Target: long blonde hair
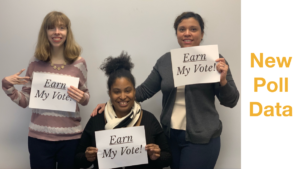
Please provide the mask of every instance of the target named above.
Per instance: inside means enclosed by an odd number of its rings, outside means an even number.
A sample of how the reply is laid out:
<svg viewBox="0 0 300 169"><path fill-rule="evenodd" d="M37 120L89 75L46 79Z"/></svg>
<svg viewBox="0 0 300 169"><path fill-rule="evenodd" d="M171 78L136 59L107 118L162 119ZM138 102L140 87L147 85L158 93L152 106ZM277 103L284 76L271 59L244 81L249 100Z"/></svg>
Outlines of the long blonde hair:
<svg viewBox="0 0 300 169"><path fill-rule="evenodd" d="M67 30L67 35L66 40L64 43L64 55L65 59L69 62L72 62L76 60L79 56L81 52L81 49L79 45L75 42L71 28L71 23L68 17L64 14L62 12L52 11L46 15L44 19L39 32L38 41L35 52L35 57L40 60L44 61L48 61L50 60L51 52L51 45L48 39L47 34L47 30L54 27L60 23L64 24L66 26Z"/></svg>

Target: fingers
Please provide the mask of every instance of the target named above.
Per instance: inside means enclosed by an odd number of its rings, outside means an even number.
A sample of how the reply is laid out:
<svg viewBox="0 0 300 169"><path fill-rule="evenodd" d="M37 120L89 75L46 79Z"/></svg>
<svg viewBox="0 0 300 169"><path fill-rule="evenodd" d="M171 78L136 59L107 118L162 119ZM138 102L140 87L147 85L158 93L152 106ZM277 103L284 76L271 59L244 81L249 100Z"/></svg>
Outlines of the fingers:
<svg viewBox="0 0 300 169"><path fill-rule="evenodd" d="M16 83L19 84L26 84L30 79L31 78L27 76L25 77L16 77Z"/></svg>
<svg viewBox="0 0 300 169"><path fill-rule="evenodd" d="M105 104L104 103L98 104L98 107L100 107L98 108L98 113L101 114L104 110L105 109ZM99 109L100 108L100 109Z"/></svg>
<svg viewBox="0 0 300 169"><path fill-rule="evenodd" d="M219 58L214 61L219 62L217 64L217 68L218 72L222 73L221 72L221 70L224 70L224 68L227 69L225 68L229 66L227 65L225 59L223 58Z"/></svg>
<svg viewBox="0 0 300 169"><path fill-rule="evenodd" d="M220 73L224 72L222 71L227 71L228 69L228 65L224 62L218 62L216 68L217 66L217 71Z"/></svg>
<svg viewBox="0 0 300 169"><path fill-rule="evenodd" d="M97 109L95 108L91 114L90 116L93 117L97 115Z"/></svg>
<svg viewBox="0 0 300 169"><path fill-rule="evenodd" d="M84 97L84 92L79 89L72 86L68 88L68 92L69 96L77 102L79 103L83 101L82 100Z"/></svg>
<svg viewBox="0 0 300 169"><path fill-rule="evenodd" d="M97 157L97 153L91 153L93 154L89 153L85 153L86 158L89 159L89 158L92 159Z"/></svg>
<svg viewBox="0 0 300 169"><path fill-rule="evenodd" d="M145 147L146 150L150 148L157 147L155 146L160 147L158 145L154 144L147 144Z"/></svg>
<svg viewBox="0 0 300 169"><path fill-rule="evenodd" d="M6 77L5 78L5 79L14 85L23 85L27 83L30 79L31 78L27 76L25 77L19 77L19 75L26 69L22 69L21 71L13 75Z"/></svg>
<svg viewBox="0 0 300 169"><path fill-rule="evenodd" d="M20 78L16 78L12 81L14 81L14 84L22 85L26 84L29 80L29 79Z"/></svg>
<svg viewBox="0 0 300 169"><path fill-rule="evenodd" d="M160 153L155 153L151 155L151 159L154 160L158 159L160 157Z"/></svg>
<svg viewBox="0 0 300 169"><path fill-rule="evenodd" d="M220 74L220 82L221 86L222 86L226 85L227 81L226 78L228 69L228 65L226 63L224 58L220 58L215 61L219 61L217 64L217 70Z"/></svg>
<svg viewBox="0 0 300 169"><path fill-rule="evenodd" d="M149 144L145 146L145 149L148 151L156 153L160 152L160 149L158 145L154 144Z"/></svg>
<svg viewBox="0 0 300 169"><path fill-rule="evenodd" d="M29 80L25 79L19 79L15 77L8 77L5 79L14 85L22 85L26 84Z"/></svg>
<svg viewBox="0 0 300 169"><path fill-rule="evenodd" d="M97 155L96 153L92 154L86 154L86 158L90 161L94 161L96 159Z"/></svg>
<svg viewBox="0 0 300 169"><path fill-rule="evenodd" d="M91 154L99 152L97 151L99 150L95 147L87 147L86 152L86 153Z"/></svg>
<svg viewBox="0 0 300 169"><path fill-rule="evenodd" d="M25 80L29 80L31 78L27 76L23 77L19 77L18 75L17 79L20 80L24 79Z"/></svg>
<svg viewBox="0 0 300 169"><path fill-rule="evenodd" d="M158 145L154 144L149 144L145 146L145 150L155 153L160 153L160 149Z"/></svg>
<svg viewBox="0 0 300 169"><path fill-rule="evenodd" d="M226 63L224 58L219 58L214 61L218 62L222 62Z"/></svg>
<svg viewBox="0 0 300 169"><path fill-rule="evenodd" d="M99 103L96 107L95 109L94 107L93 113L92 111L91 117L93 117L97 115L98 107L99 109Z"/></svg>
<svg viewBox="0 0 300 169"><path fill-rule="evenodd" d="M158 145L154 144L149 144L145 146L145 151L146 149L151 160L155 160L159 158L160 156L161 149L160 149Z"/></svg>
<svg viewBox="0 0 300 169"><path fill-rule="evenodd" d="M18 84L23 85L27 83L29 81L25 80L20 80L22 81L18 81Z"/></svg>
<svg viewBox="0 0 300 169"><path fill-rule="evenodd" d="M158 154L153 154L149 155L150 159L153 160L157 160L160 156L160 154L156 153Z"/></svg>
<svg viewBox="0 0 300 169"><path fill-rule="evenodd" d="M95 108L91 114L91 117L93 117L97 115L98 112L100 114L104 111L105 107L105 103L101 103L99 104L98 104L96 108Z"/></svg>
<svg viewBox="0 0 300 169"><path fill-rule="evenodd" d="M96 160L96 157L86 157L88 161L92 162Z"/></svg>
<svg viewBox="0 0 300 169"><path fill-rule="evenodd" d="M159 149L161 148L155 148L147 150L147 152L148 150L150 154L153 153L154 154L158 154L159 155L161 150Z"/></svg>
<svg viewBox="0 0 300 169"><path fill-rule="evenodd" d="M23 69L17 73L15 74L18 76L26 69Z"/></svg>
<svg viewBox="0 0 300 169"><path fill-rule="evenodd" d="M98 150L96 147L87 147L86 152L85 150L85 155L88 161L92 162L96 159Z"/></svg>

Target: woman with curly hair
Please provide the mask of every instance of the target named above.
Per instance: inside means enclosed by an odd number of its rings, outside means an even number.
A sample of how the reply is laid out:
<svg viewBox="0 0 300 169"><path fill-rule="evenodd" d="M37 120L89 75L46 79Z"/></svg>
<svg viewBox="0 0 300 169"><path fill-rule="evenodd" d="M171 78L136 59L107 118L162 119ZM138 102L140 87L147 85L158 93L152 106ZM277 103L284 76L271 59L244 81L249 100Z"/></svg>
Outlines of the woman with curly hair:
<svg viewBox="0 0 300 169"><path fill-rule="evenodd" d="M215 97L217 97L221 104L227 107L233 107L237 104L239 97L239 93L237 89L227 62L221 54L216 61L217 63L216 67L220 75L220 82L216 83L212 83L196 84L174 87L174 82L172 70L171 53L167 52L158 59L150 74L142 84L136 88L136 100L141 102L150 98L158 92L161 91L163 95L162 102L163 107L160 118L160 122L169 141L169 145L172 153L172 160L171 169L183 168L196 169L213 169L218 159L221 144L220 137L222 130L222 122L220 121L218 112L215 106ZM202 41L204 33L204 23L202 18L199 14L192 12L184 12L175 19L174 28L178 43L181 48L199 46ZM99 104L92 114L101 113L104 106L103 104ZM97 110L101 107L100 111Z"/></svg>
<svg viewBox="0 0 300 169"><path fill-rule="evenodd" d="M125 127L141 126L142 124L145 128L146 140L146 149L148 153L148 164L132 166L125 168L138 168L136 169L146 168L157 169L169 166L171 161L171 157L168 145L167 140L159 123L153 114L147 111L142 109L139 103L135 101L135 80L131 72L133 66L128 55L123 53L118 57L114 58L109 56L101 66L102 69L108 77L107 85L110 99L105 106L104 113L91 117L84 130L78 147L75 161L78 168L89 168L93 163L94 168L98 168L97 157L97 152L95 136L95 131L113 129Z"/></svg>

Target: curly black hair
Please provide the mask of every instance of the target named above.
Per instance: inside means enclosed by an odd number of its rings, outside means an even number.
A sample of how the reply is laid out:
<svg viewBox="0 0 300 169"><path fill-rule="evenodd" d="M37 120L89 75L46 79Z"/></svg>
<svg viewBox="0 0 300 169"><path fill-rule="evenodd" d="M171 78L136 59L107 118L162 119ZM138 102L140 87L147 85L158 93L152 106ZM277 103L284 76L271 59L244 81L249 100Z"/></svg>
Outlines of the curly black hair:
<svg viewBox="0 0 300 169"><path fill-rule="evenodd" d="M109 90L117 78L125 77L126 78L132 83L135 88L135 80L132 74L131 75L131 70L134 66L134 65L131 61L130 55L123 51L119 56L115 57L110 56L104 60L105 61L101 64L100 69L105 72L105 73L108 77L107 86Z"/></svg>

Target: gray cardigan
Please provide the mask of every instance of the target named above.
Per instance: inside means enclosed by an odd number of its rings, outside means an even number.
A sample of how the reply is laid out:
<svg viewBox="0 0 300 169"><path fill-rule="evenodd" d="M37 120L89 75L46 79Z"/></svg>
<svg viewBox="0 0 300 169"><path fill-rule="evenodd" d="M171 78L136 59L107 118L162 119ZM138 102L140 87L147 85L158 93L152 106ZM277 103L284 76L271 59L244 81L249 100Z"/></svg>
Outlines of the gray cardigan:
<svg viewBox="0 0 300 169"><path fill-rule="evenodd" d="M186 117L186 141L189 141L193 143L202 144L208 143L211 139L220 136L222 129L222 123L219 119L219 115L215 107L215 94L222 105L233 108L237 104L239 97L239 93L232 77L230 69L229 68L226 76L227 82L226 86L221 87L219 83L194 84L185 86ZM136 99L139 103L151 97L161 90L163 94L163 100L162 104L163 108L160 118L161 123L166 135L169 136L171 123L171 118L176 96L177 89L174 87L174 83L172 71L171 55L169 51L158 59L151 73L148 77L136 90ZM219 58L223 58L220 54Z"/></svg>

